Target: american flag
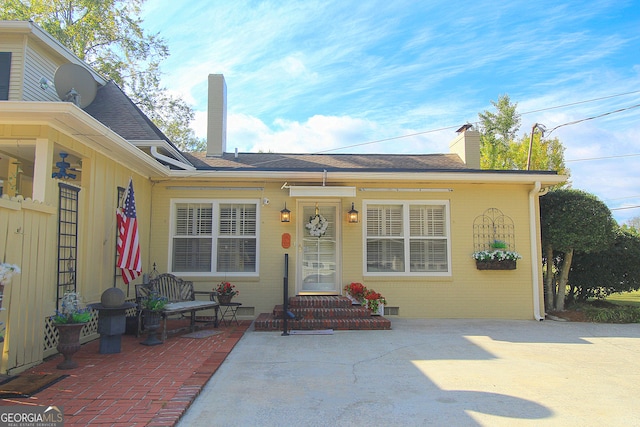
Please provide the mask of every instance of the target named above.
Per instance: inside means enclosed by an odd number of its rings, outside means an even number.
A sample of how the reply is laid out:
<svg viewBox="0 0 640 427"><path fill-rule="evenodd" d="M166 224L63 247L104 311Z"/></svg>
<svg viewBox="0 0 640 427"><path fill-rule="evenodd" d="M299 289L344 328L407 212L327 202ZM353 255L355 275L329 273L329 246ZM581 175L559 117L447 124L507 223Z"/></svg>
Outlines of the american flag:
<svg viewBox="0 0 640 427"><path fill-rule="evenodd" d="M122 276L125 284L128 284L141 274L142 270L136 210L132 180L130 179L129 185L126 191L124 207L117 209L118 239L117 240L118 262L117 267L122 268Z"/></svg>

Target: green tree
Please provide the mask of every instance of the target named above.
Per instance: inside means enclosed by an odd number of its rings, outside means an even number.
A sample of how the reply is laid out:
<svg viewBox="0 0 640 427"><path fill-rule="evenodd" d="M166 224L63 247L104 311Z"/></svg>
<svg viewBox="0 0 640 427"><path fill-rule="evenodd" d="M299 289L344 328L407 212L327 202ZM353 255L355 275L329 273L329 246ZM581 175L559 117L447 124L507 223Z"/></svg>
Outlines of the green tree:
<svg viewBox="0 0 640 427"><path fill-rule="evenodd" d="M640 235L640 217L633 217L626 221L622 226L622 228L628 231L637 235Z"/></svg>
<svg viewBox="0 0 640 427"><path fill-rule="evenodd" d="M600 251L606 249L613 243L618 227L608 207L593 195L582 191L569 189L557 189L540 198L542 243L544 256L546 260L545 279L545 307L550 310L564 310L564 306L567 284L574 254L577 250L586 253ZM553 271L554 265L557 269L557 278Z"/></svg>
<svg viewBox="0 0 640 427"><path fill-rule="evenodd" d="M535 170L557 171L560 174L570 176L570 170L566 167L564 159L564 147L558 138L548 139L542 138L540 133L536 132L533 139L530 169ZM530 135L525 133L519 141L512 141L509 145L507 153L507 157L512 169L519 170L526 170L527 166L529 144L531 140Z"/></svg>
<svg viewBox="0 0 640 427"><path fill-rule="evenodd" d="M147 34L142 27L141 8L145 0L31 0L27 2L19 0L0 0L0 20L31 20L40 26L106 78L114 80L127 94L180 149L188 149L201 144L189 127L194 115L190 107L180 98L169 95L159 82L159 63L170 55L166 42L157 34Z"/></svg>
<svg viewBox="0 0 640 427"><path fill-rule="evenodd" d="M521 123L520 116L517 112L517 103L512 103L508 95L501 95L497 101L490 101L497 111L486 111L479 113L481 140L481 168L488 169L527 170L529 146L531 140L530 135L525 133L520 139L516 138ZM570 172L564 162L564 147L558 138L548 139L541 138L541 132L535 132L531 146L532 151L530 170L552 170L569 177Z"/></svg>
<svg viewBox="0 0 640 427"><path fill-rule="evenodd" d="M640 289L640 236L620 228L616 234L615 240L612 246L601 251L588 253L576 252L569 275L570 290L570 296L580 301L584 301L591 297L602 298L614 293L628 292Z"/></svg>
<svg viewBox="0 0 640 427"><path fill-rule="evenodd" d="M512 104L508 95L506 94L499 97L497 102L491 100L491 104L495 107L497 111L493 112L486 110L482 113L479 113L481 128L480 147L481 151L481 167L487 169L505 169L505 166L508 162L508 154L509 145L514 139L520 127L520 116L517 112L517 104Z"/></svg>

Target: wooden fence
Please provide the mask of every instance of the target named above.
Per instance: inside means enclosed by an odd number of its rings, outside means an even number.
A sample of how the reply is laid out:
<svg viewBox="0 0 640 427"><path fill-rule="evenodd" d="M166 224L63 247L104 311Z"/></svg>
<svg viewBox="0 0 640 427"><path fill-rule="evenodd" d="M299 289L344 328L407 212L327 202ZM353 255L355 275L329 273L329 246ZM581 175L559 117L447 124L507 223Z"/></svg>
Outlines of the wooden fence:
<svg viewBox="0 0 640 427"><path fill-rule="evenodd" d="M0 319L5 329L5 337L1 363L0 372L7 373L19 372L43 361L46 318L55 312L55 293L57 233L57 209L20 196L9 199L6 195L0 198L0 261L18 265L21 270L21 274L14 276L11 283L4 289L3 309L0 313Z"/></svg>

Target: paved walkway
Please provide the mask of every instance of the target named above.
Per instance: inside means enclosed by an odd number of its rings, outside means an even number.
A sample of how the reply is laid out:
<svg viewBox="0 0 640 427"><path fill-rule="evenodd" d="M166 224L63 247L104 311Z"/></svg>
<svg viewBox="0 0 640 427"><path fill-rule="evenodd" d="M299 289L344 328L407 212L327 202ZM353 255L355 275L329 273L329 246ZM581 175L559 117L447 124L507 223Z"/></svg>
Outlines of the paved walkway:
<svg viewBox="0 0 640 427"><path fill-rule="evenodd" d="M150 347L139 344L145 337L123 336L121 354L99 354L99 339L86 344L72 358L80 364L77 369L62 371L56 369L56 365L62 361L63 357L59 355L25 372L61 372L70 376L29 398L0 399L0 406L15 405L53 405L64 408L65 427L82 426L115 426L119 427L148 426L173 426L199 393L208 380L217 370L250 325L250 321L244 321L238 326L222 326L218 329L210 328L221 333L207 338L184 338L180 335L170 336L164 344Z"/></svg>
<svg viewBox="0 0 640 427"><path fill-rule="evenodd" d="M544 321L447 320L393 319L391 331L337 331L332 335L283 335L279 332L253 332L249 322L219 329L222 333L208 338L194 339L171 336L163 345L148 347L138 344L142 339L124 335L121 354L99 355L99 341L86 344L75 356L81 367L67 372L71 376L28 399L0 399L0 405L56 405L64 408L66 426L280 426L287 425L310 426L541 426L640 426L640 325L613 325ZM62 355L29 370L33 372L55 372Z"/></svg>
<svg viewBox="0 0 640 427"><path fill-rule="evenodd" d="M247 332L180 421L178 427L244 426L487 426L640 426L640 324L616 325L543 321L445 320L393 319L391 331L337 331L332 335L292 335L284 337L278 332Z"/></svg>

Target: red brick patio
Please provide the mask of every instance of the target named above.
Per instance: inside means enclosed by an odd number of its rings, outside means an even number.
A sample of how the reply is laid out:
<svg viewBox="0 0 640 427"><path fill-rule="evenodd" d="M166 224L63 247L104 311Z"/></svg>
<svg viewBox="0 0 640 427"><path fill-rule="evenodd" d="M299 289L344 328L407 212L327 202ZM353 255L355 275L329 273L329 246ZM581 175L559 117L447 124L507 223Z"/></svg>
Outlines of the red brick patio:
<svg viewBox="0 0 640 427"><path fill-rule="evenodd" d="M60 372L71 375L29 398L14 398L0 399L0 406L17 405L53 405L64 408L64 426L174 426L249 327L252 321L241 321L239 325L219 326L220 334L205 338L181 338L185 334L171 336L161 345L148 347L140 344L145 338L123 335L121 352L116 354L99 354L99 339L86 344L72 358L80 364L77 369L62 371L55 369L63 356L58 355L25 372Z"/></svg>

